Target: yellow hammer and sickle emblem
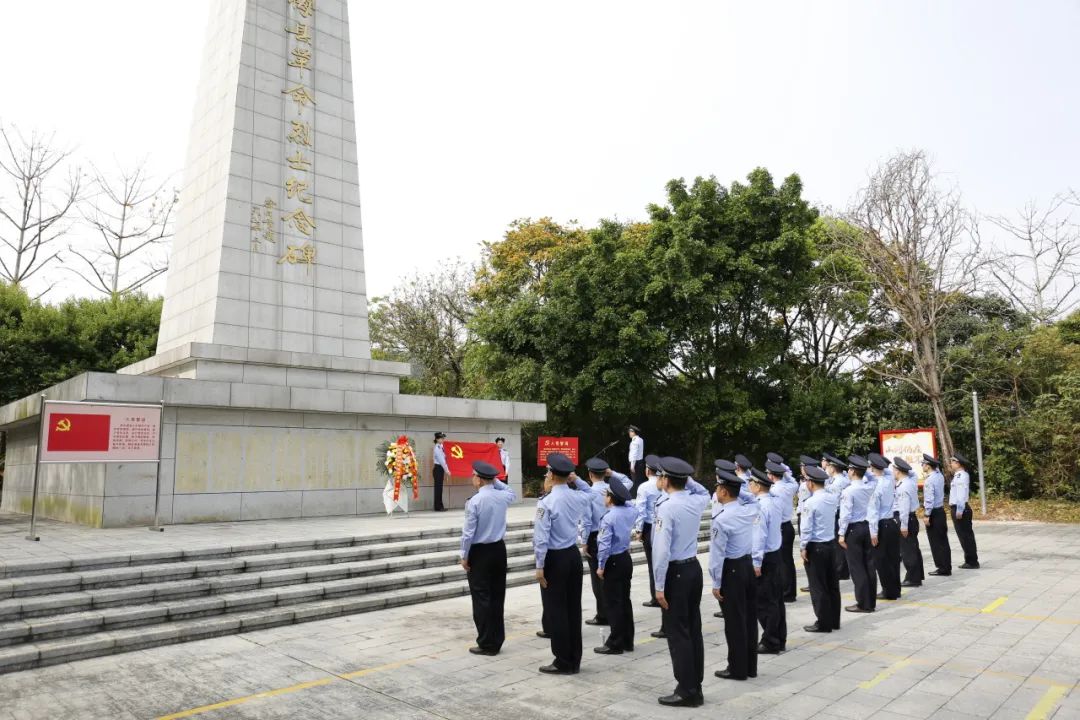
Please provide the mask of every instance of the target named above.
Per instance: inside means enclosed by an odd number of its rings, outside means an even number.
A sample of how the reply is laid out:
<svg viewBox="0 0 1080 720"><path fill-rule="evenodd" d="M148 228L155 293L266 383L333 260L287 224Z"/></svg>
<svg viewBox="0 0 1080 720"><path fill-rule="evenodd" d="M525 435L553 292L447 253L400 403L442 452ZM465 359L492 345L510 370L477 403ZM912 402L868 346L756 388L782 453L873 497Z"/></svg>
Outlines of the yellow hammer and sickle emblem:
<svg viewBox="0 0 1080 720"><path fill-rule="evenodd" d="M70 431L71 427L71 420L67 418L63 418L58 421L56 428L56 432L66 432Z"/></svg>
<svg viewBox="0 0 1080 720"><path fill-rule="evenodd" d="M463 450L460 445L455 445L451 447L451 456L456 459L463 459L464 455Z"/></svg>

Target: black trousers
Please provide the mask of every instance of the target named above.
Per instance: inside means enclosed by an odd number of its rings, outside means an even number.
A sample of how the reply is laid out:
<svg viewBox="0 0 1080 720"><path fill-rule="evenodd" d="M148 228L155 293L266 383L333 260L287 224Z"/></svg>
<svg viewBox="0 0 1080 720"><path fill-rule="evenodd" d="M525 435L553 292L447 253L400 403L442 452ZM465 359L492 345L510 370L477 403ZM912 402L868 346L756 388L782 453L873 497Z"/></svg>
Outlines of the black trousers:
<svg viewBox="0 0 1080 720"><path fill-rule="evenodd" d="M795 531L791 521L786 521L781 524L781 536L782 540L780 569L781 573L781 586L782 596L785 601L793 601L797 599L797 589L796 570L794 558L794 541Z"/></svg>
<svg viewBox="0 0 1080 720"><path fill-rule="evenodd" d="M582 653L582 616L581 603L582 581L581 554L576 545L567 548L547 551L544 573L548 587L541 590L544 612L544 620L550 640L555 665L562 669L579 670Z"/></svg>
<svg viewBox="0 0 1080 720"><path fill-rule="evenodd" d="M434 510L444 510L443 497L443 486L445 474L444 468L439 465L435 465L433 469L434 495Z"/></svg>
<svg viewBox="0 0 1080 720"><path fill-rule="evenodd" d="M634 619L630 594L633 564L629 550L617 555L610 556L607 560L604 577L602 581L604 599L608 612L608 619L610 626L610 633L605 645L613 649L632 650L634 645Z"/></svg>
<svg viewBox="0 0 1080 720"><path fill-rule="evenodd" d="M847 547L848 566L853 583L857 607L866 610L876 610L877 579L874 566L868 522L864 520L859 522L850 523L846 531L845 540Z"/></svg>
<svg viewBox="0 0 1080 720"><path fill-rule="evenodd" d="M783 594L782 559L782 550L764 553L761 576L757 578L756 613L762 630L761 643L771 650L784 650L786 646L787 627L786 622L786 610Z"/></svg>
<svg viewBox="0 0 1080 720"><path fill-rule="evenodd" d="M873 548L872 556L884 597L888 599L898 599L901 593L900 582L900 567L899 526L891 517L878 520L877 546Z"/></svg>
<svg viewBox="0 0 1080 720"><path fill-rule="evenodd" d="M505 639L504 612L507 566L507 554L504 542L500 540L494 543L472 544L468 557L470 569L467 575L471 595L474 623L477 629L477 646L485 650L499 652Z"/></svg>
<svg viewBox="0 0 1080 720"><path fill-rule="evenodd" d="M805 566L809 580L811 598L818 626L826 630L838 630L840 625L841 599L835 561L834 541L827 542L811 542L806 545L807 559Z"/></svg>
<svg viewBox="0 0 1080 720"><path fill-rule="evenodd" d="M836 543L835 548L838 579L847 580L851 577L845 550ZM839 538L839 512L837 512L834 525L834 533L835 537Z"/></svg>
<svg viewBox="0 0 1080 720"><path fill-rule="evenodd" d="M595 617L602 622L607 622L607 614L606 605L604 600L603 581L597 576L598 562L597 556L598 552L597 543L598 532L590 532L587 540L586 549L588 554L587 560L590 571L590 579L591 589L594 596L596 607L596 612Z"/></svg>
<svg viewBox="0 0 1080 720"><path fill-rule="evenodd" d="M933 508L928 518L927 536L936 570L943 574L951 574L951 549L948 537L948 528L944 507Z"/></svg>
<svg viewBox="0 0 1080 720"><path fill-rule="evenodd" d="M757 580L750 555L724 559L721 589L723 599L721 604L724 614L725 636L728 651L728 669L735 678L755 677L757 673L758 624L757 619Z"/></svg>
<svg viewBox="0 0 1080 720"><path fill-rule="evenodd" d="M652 539L651 537L652 525L648 523L644 523L641 535L648 570L650 594L649 601L655 601L655 581L652 563Z"/></svg>
<svg viewBox="0 0 1080 720"><path fill-rule="evenodd" d="M911 512L908 517L908 536L904 538L901 533L900 542L900 548L901 558L905 569L904 582L915 584L921 584L924 579L924 573L923 560L918 538L920 524L916 512ZM894 513L894 519L899 523L899 513Z"/></svg>
<svg viewBox="0 0 1080 720"><path fill-rule="evenodd" d="M700 693L704 674L704 649L701 625L700 606L703 584L701 567L695 556L687 561L675 561L668 565L664 591L669 608L663 620L663 628L667 635L668 648L672 661L674 675L677 682L676 692L685 698Z"/></svg>
<svg viewBox="0 0 1080 720"><path fill-rule="evenodd" d="M950 506L950 512L953 518L954 529L957 535L964 554L965 563L978 567L979 563L976 542L972 525L973 512L969 504L965 504L961 519L957 520L955 516L955 507Z"/></svg>

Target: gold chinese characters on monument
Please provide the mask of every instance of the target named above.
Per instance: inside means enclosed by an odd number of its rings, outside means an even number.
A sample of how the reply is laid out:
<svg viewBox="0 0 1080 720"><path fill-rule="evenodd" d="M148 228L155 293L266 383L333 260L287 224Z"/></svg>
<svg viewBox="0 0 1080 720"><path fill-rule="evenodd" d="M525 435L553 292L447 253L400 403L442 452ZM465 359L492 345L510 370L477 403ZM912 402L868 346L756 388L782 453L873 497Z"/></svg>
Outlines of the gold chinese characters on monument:
<svg viewBox="0 0 1080 720"><path fill-rule="evenodd" d="M288 80L281 92L291 100L297 116L287 121L284 162L289 170L283 182L285 204L279 209L270 197L261 205L253 205L251 213L252 247L256 250L263 241L275 243L274 223L277 218L283 223L283 233L290 232L295 236L279 250L278 264L313 266L316 260L314 237L317 224L312 208L314 201L313 153L315 148L314 114L317 103L312 85L313 67L315 61L313 20L316 10L316 0L288 0L288 16L285 29L287 44L286 60ZM274 210L281 211L275 218Z"/></svg>

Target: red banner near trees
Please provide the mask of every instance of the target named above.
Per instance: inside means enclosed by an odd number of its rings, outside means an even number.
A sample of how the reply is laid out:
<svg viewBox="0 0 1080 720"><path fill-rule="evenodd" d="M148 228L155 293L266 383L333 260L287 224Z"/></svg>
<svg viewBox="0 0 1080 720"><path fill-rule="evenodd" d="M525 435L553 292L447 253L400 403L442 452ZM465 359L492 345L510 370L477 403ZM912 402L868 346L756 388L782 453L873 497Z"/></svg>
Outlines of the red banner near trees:
<svg viewBox="0 0 1080 720"><path fill-rule="evenodd" d="M537 443L537 458L538 466L543 467L547 466L547 456L552 453L560 453L568 457L576 466L579 462L578 437L557 437L539 436Z"/></svg>
<svg viewBox="0 0 1080 720"><path fill-rule="evenodd" d="M448 439L444 441L444 448L451 476L471 478L473 474L472 463L479 460L490 464L497 468L502 468L501 456L497 445L493 443L461 442Z"/></svg>

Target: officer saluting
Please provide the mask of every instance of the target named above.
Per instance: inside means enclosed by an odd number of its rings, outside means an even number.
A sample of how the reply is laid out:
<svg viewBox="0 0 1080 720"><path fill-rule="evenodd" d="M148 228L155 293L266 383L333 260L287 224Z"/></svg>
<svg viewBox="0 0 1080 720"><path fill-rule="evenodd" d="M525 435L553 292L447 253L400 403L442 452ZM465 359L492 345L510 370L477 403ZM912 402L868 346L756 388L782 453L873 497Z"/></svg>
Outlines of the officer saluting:
<svg viewBox="0 0 1080 720"><path fill-rule="evenodd" d="M497 655L505 639L504 616L504 603L506 586L507 556L504 540L507 509L516 499L514 491L504 483L496 479L499 469L485 462L477 461L473 463L473 485L478 492L468 500L465 509L465 518L461 539L461 565L466 571L472 600L473 618L478 632L477 646L470 648L470 653L482 655Z"/></svg>
<svg viewBox="0 0 1080 720"><path fill-rule="evenodd" d="M597 654L620 654L634 649L634 621L630 593L633 565L629 550L631 531L637 517L637 510L630 502L630 490L619 482L612 482L608 488L605 500L608 510L601 522L597 544L597 574L602 582L603 596L611 631L605 645L594 649Z"/></svg>
<svg viewBox="0 0 1080 720"><path fill-rule="evenodd" d="M655 507L656 501L662 494L657 485L660 457L650 454L644 458L646 477L646 481L637 488L636 506L638 511L638 515L635 525L635 532L639 533L642 542L648 568L650 592L648 601L642 604L646 607L660 607L655 598L655 584L652 563L652 529L655 516Z"/></svg>
<svg viewBox="0 0 1080 720"><path fill-rule="evenodd" d="M665 457L659 461L666 486L667 498L657 504L657 518L654 526L653 557L657 600L665 611L664 627L677 685L673 693L658 699L661 705L696 707L704 703L701 685L704 671L704 649L701 628L700 605L703 583L701 567L697 558L697 540L702 514L709 504L709 492L690 478L693 467L679 458Z"/></svg>
<svg viewBox="0 0 1080 720"><path fill-rule="evenodd" d="M923 470L926 475L923 488L924 496L925 525L935 567L929 574L936 576L951 576L951 549L948 538L947 522L944 507L944 477L940 470L941 464L937 459L927 454L923 454Z"/></svg>
<svg viewBox="0 0 1080 720"><path fill-rule="evenodd" d="M872 502L876 484L865 479L869 466L867 459L853 454L848 459L850 484L841 492L838 544L846 551L849 571L854 587L856 603L844 609L850 613L872 613L876 608L877 578L875 573L869 527L877 525L876 504Z"/></svg>
<svg viewBox="0 0 1080 720"><path fill-rule="evenodd" d="M803 628L808 632L825 633L840 629L840 607L841 599L833 547L835 543L835 519L838 496L823 489L828 474L818 466L804 465L807 489L812 493L804 503L800 537L802 556L807 572L812 603L817 622Z"/></svg>
<svg viewBox="0 0 1080 720"><path fill-rule="evenodd" d="M785 495L774 495L772 491L785 473L784 466L768 460L765 474L754 470L755 480L751 487L757 498L762 521L758 522L756 540L762 543L760 565L760 574L757 579L757 616L763 632L757 653L778 654L785 650L787 634L784 588L782 521L782 505ZM790 506L790 495L786 499ZM755 555L755 566L759 561Z"/></svg>
<svg viewBox="0 0 1080 720"><path fill-rule="evenodd" d="M739 494L744 481L736 475L720 470L717 474L716 498L717 504L712 516L709 564L713 595L722 603L725 623L725 637L728 649L728 667L714 674L723 679L744 680L757 675L757 640L755 563L760 562L760 557L752 558L755 526L760 523L760 511L757 503L739 503ZM757 547L763 554L764 542Z"/></svg>
<svg viewBox="0 0 1080 720"><path fill-rule="evenodd" d="M573 475L574 465L565 455L554 453L548 456L548 473L545 481L551 483L551 491L538 502L533 541L537 568L536 576L540 585L544 611L545 631L550 634L554 662L539 669L543 674L575 674L579 672L582 652L581 627L582 623L581 604L582 564L577 544L579 524L589 529L592 499L589 485Z"/></svg>
<svg viewBox="0 0 1080 720"><path fill-rule="evenodd" d="M901 457L894 457L893 463L898 479L894 504L894 518L900 525L900 551L905 570L905 575L901 587L914 587L921 586L924 575L923 560L918 540L919 524L916 513L919 503L917 486L911 465Z"/></svg>
<svg viewBox="0 0 1080 720"><path fill-rule="evenodd" d="M840 497L843 491L851 483L847 473L847 463L836 456L828 453L823 453L823 468L829 473L830 477L826 482L826 490ZM842 580L851 579L845 549L838 544L835 546L838 577ZM841 537L839 531L839 505L836 520L836 530L838 541Z"/></svg>

